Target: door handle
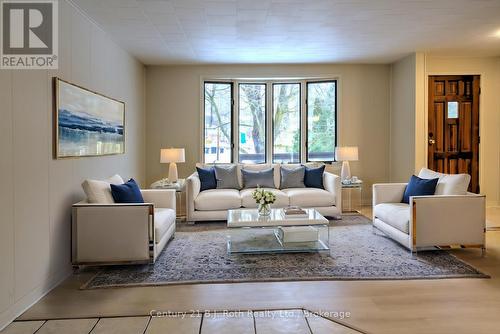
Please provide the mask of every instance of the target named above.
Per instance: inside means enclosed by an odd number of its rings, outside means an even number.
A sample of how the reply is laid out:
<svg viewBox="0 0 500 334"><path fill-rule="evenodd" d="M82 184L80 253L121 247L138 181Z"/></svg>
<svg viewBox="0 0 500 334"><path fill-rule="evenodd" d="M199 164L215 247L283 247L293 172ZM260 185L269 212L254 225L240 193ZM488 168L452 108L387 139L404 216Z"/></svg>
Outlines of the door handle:
<svg viewBox="0 0 500 334"><path fill-rule="evenodd" d="M429 145L431 145L435 144L436 141L435 140L431 138L432 139L429 139L428 143L429 141Z"/></svg>

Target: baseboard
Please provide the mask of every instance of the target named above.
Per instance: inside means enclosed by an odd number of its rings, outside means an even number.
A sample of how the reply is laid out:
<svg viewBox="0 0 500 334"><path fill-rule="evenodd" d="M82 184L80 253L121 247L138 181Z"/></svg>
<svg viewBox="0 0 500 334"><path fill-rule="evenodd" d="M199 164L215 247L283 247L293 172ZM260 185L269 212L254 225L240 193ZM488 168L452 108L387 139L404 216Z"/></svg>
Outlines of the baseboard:
<svg viewBox="0 0 500 334"><path fill-rule="evenodd" d="M68 269L60 272L49 279L49 281L36 288L26 295L17 301L7 309L0 314L0 332L6 327L13 321L47 294L64 280L69 277L72 273L72 269L70 266Z"/></svg>
<svg viewBox="0 0 500 334"><path fill-rule="evenodd" d="M500 207L500 201L496 201L494 200L488 201L487 199L486 203L486 207Z"/></svg>

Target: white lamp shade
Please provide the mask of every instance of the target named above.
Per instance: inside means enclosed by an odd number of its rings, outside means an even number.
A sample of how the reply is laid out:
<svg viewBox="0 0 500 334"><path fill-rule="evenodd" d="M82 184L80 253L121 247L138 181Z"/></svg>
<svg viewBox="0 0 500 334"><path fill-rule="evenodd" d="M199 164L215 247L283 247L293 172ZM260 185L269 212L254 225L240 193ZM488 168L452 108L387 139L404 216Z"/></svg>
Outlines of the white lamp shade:
<svg viewBox="0 0 500 334"><path fill-rule="evenodd" d="M170 148L166 149L161 149L160 159L160 163L178 163L185 162L185 149L183 148Z"/></svg>
<svg viewBox="0 0 500 334"><path fill-rule="evenodd" d="M358 159L358 147L356 146L347 146L343 147L336 147L335 154L336 152L336 160L339 161L357 161Z"/></svg>

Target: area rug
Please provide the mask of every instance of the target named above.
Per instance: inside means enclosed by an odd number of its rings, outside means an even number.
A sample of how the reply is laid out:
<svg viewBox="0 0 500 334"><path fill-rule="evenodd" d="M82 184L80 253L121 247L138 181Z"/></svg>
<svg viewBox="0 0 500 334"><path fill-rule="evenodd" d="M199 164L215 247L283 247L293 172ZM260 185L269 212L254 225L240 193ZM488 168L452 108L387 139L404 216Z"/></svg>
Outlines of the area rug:
<svg viewBox="0 0 500 334"><path fill-rule="evenodd" d="M444 250L419 252L417 256L411 256L408 250L380 233L374 234L369 218L358 216L344 216L342 220L331 221L329 229L330 237L330 253L308 253L241 255L228 255L226 248L226 231L224 223L199 223L192 227L180 224L174 238L166 247L154 265L139 265L101 268L98 273L80 288L85 289L131 286L182 284L244 282L267 281L347 280L395 280L418 279L467 278L487 278L489 277Z"/></svg>

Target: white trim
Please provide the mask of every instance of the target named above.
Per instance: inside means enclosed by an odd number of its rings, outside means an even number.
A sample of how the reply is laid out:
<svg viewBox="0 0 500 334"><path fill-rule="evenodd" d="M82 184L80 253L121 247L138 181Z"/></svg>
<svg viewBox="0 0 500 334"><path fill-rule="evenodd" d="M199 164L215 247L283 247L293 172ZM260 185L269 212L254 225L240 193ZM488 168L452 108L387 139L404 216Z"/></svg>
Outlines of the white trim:
<svg viewBox="0 0 500 334"><path fill-rule="evenodd" d="M6 327L13 321L36 303L51 291L72 274L71 266L67 268L69 269L64 270L53 276L46 282L35 288L30 292L26 295L22 297L13 304L7 309L0 313L0 332Z"/></svg>

